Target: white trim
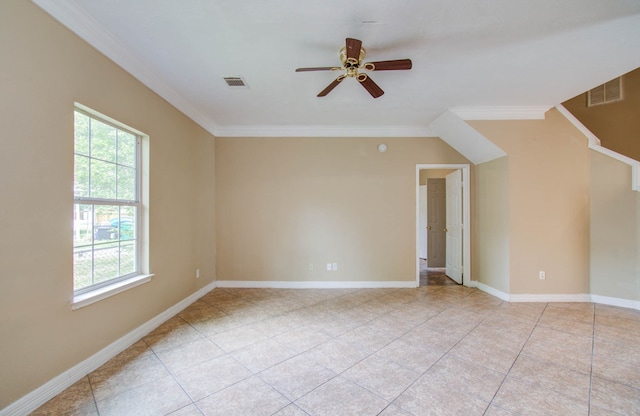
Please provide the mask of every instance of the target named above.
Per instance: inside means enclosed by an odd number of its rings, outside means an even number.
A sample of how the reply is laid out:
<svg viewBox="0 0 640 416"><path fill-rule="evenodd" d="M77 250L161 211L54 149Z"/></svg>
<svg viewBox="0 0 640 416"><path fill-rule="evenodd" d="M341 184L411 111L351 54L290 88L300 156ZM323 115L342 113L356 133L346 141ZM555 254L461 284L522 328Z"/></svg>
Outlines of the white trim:
<svg viewBox="0 0 640 416"><path fill-rule="evenodd" d="M436 134L429 127L417 126L408 127L408 126L335 126L229 126L225 127L216 127L214 135L218 137L341 137L436 137Z"/></svg>
<svg viewBox="0 0 640 416"><path fill-rule="evenodd" d="M593 302L596 303L614 306L633 309L640 310L640 300L633 300L617 298L591 294L590 296Z"/></svg>
<svg viewBox="0 0 640 416"><path fill-rule="evenodd" d="M151 71L148 66L97 21L79 8L70 0L31 0L66 27L129 73L197 123L206 130L215 135L216 126L210 116L197 109L162 78Z"/></svg>
<svg viewBox="0 0 640 416"><path fill-rule="evenodd" d="M96 118L100 122L107 122L107 124L111 124L115 127L137 136L146 137L150 137L145 133L140 131L135 128L115 119L81 103L74 101L74 108L82 113L82 112L87 113L86 115L92 118Z"/></svg>
<svg viewBox="0 0 640 416"><path fill-rule="evenodd" d="M416 264L415 268L416 272L416 278L415 285L419 286L420 279L419 232L418 228L419 222L419 198L420 170L431 169L458 169L462 170L463 180L463 222L464 226L463 231L463 286L471 287L472 278L471 273L471 258L470 254L471 248L471 243L470 232L471 226L470 203L470 164L416 164L416 171L415 188L416 198L415 236L416 238L416 252L415 254Z"/></svg>
<svg viewBox="0 0 640 416"><path fill-rule="evenodd" d="M602 304L638 310L640 310L640 300L633 300L590 294L509 294L498 290L481 282L477 282L478 289L483 291L500 299L507 302L539 302L543 303L564 302L584 302Z"/></svg>
<svg viewBox="0 0 640 416"><path fill-rule="evenodd" d="M509 302L544 302L542 303L551 302L591 302L591 298L589 294L509 294Z"/></svg>
<svg viewBox="0 0 640 416"><path fill-rule="evenodd" d="M150 332L216 287L216 282L212 282L140 326L78 364L62 373L3 409L0 412L0 416L8 416L27 415L78 381L139 340Z"/></svg>
<svg viewBox="0 0 640 416"><path fill-rule="evenodd" d="M476 106L454 107L448 110L464 120L518 120L541 119L545 119L545 113L554 106L549 105L547 106Z"/></svg>
<svg viewBox="0 0 640 416"><path fill-rule="evenodd" d="M102 287L98 289L73 297L71 304L71 309L76 310L112 296L127 290L141 285L150 281L155 274L149 274L147 275L137 275L128 279L116 282L110 285Z"/></svg>
<svg viewBox="0 0 640 416"><path fill-rule="evenodd" d="M446 111L428 125L435 134L474 164L481 164L507 155L502 149L475 129L468 123L457 115L450 111Z"/></svg>
<svg viewBox="0 0 640 416"><path fill-rule="evenodd" d="M600 140L570 112L561 104L556 106L557 110L566 118L582 133L587 137L590 149L593 146L600 146Z"/></svg>
<svg viewBox="0 0 640 416"><path fill-rule="evenodd" d="M31 0L37 5L70 30L99 51L213 135L217 137L433 137L434 135L427 126L383 126L373 127L369 126L355 127L299 126L218 126L211 116L198 109L160 76L149 70L149 66L91 16L86 13L71 0Z"/></svg>
<svg viewBox="0 0 640 416"><path fill-rule="evenodd" d="M611 150L601 146L601 141L569 111L561 104L556 105L557 110L582 133L585 135L588 141L588 147L593 150L615 159L631 166L632 174L632 190L640 191L640 162Z"/></svg>
<svg viewBox="0 0 640 416"><path fill-rule="evenodd" d="M482 291L487 293L500 299L504 301L509 302L510 298L509 294L498 290L481 282L477 282L477 288Z"/></svg>
<svg viewBox="0 0 640 416"><path fill-rule="evenodd" d="M218 280L215 287L226 288L266 288L289 289L334 289L357 288L415 288L417 284L413 281L267 281L225 280Z"/></svg>

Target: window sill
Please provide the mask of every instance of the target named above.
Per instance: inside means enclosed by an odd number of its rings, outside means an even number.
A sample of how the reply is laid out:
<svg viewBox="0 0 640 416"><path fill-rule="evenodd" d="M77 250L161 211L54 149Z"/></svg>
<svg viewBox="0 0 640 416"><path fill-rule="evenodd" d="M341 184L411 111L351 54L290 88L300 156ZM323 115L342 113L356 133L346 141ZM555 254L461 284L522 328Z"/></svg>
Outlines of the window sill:
<svg viewBox="0 0 640 416"><path fill-rule="evenodd" d="M143 284L149 282L154 275L152 274L147 274L145 275L138 275L133 277L93 291L76 296L74 296L71 305L71 309L76 310L112 296L132 288Z"/></svg>

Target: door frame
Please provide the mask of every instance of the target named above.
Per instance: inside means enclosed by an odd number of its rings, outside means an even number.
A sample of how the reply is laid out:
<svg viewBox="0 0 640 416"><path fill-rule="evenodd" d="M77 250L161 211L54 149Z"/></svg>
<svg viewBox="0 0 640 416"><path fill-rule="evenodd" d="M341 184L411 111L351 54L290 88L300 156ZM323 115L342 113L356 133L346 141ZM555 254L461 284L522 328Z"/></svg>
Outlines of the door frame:
<svg viewBox="0 0 640 416"><path fill-rule="evenodd" d="M420 282L420 263L419 250L420 238L419 221L420 211L419 200L420 170L433 169L454 169L462 171L463 186L463 202L462 206L463 216L463 280L462 284L468 287L472 286L471 281L470 246L471 248L470 231L471 227L470 214L470 164L416 164L415 190L416 196L416 213L415 222L416 244L415 260L416 280L416 287L418 287Z"/></svg>
<svg viewBox="0 0 640 416"><path fill-rule="evenodd" d="M427 185L419 185L419 219L418 226L421 231L419 231L419 255L420 259L425 258L423 259L428 259L428 246L427 235L426 230L428 222L428 218L426 218L427 204ZM422 250L424 247L424 253Z"/></svg>

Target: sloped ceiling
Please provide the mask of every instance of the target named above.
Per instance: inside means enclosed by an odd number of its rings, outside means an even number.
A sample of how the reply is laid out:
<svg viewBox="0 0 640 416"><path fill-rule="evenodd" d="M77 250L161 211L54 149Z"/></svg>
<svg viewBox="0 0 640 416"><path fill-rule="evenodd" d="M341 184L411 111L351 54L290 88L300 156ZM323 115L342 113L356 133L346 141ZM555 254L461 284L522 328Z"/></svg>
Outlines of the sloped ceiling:
<svg viewBox="0 0 640 416"><path fill-rule="evenodd" d="M286 0L32 0L216 136L427 136L433 134L430 124L449 109L464 117L500 118L502 114L522 114L516 109L545 109L640 66L640 1L634 0L485 0L318 0L308 1ZM361 39L367 51L367 61L412 58L413 70L376 72L370 75L386 94L375 100L353 79L347 79L325 98L315 96L337 76L332 72L293 72L298 67L339 65L338 52L348 36ZM223 76L243 76L249 88L231 90L224 81Z"/></svg>

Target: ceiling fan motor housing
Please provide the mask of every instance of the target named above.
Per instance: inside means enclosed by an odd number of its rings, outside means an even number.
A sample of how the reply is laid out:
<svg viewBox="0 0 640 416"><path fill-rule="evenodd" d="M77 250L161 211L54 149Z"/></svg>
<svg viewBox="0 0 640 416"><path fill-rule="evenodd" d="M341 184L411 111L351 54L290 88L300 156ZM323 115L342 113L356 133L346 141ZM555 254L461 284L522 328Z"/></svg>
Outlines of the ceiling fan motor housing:
<svg viewBox="0 0 640 416"><path fill-rule="evenodd" d="M357 77L358 73L358 69L361 68L363 62L366 55L366 50L361 46L358 59L352 58L347 57L347 51L345 46L340 49L339 55L342 65L347 71L347 76L352 77Z"/></svg>

